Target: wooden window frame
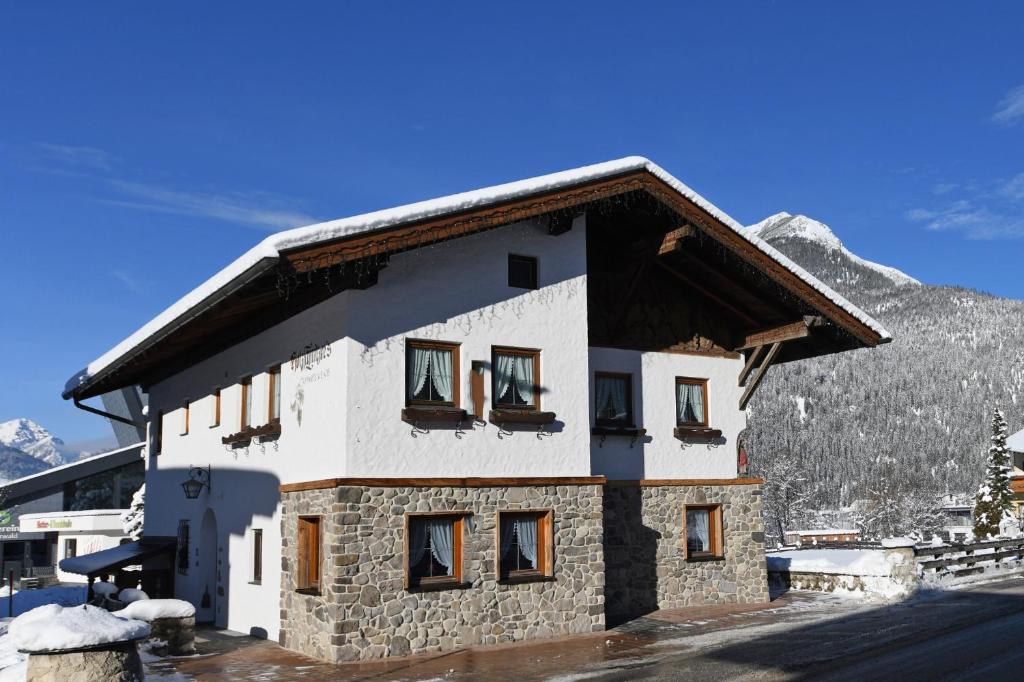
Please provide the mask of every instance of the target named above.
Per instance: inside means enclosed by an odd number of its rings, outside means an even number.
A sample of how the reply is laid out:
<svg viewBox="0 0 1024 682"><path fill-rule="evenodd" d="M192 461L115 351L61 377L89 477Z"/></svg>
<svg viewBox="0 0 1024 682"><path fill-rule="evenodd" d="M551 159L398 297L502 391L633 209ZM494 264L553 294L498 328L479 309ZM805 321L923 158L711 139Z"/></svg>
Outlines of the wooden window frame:
<svg viewBox="0 0 1024 682"><path fill-rule="evenodd" d="M252 561L252 565L251 584L262 585L263 549L263 529L253 529L251 557Z"/></svg>
<svg viewBox="0 0 1024 682"><path fill-rule="evenodd" d="M403 528L404 533L403 542L403 553L404 583L405 589L436 590L455 588L463 586L463 550L466 519L473 514L463 511L434 511L430 512L408 512L404 515ZM455 526L453 533L453 560L454 564L452 576L414 577L411 572L412 568L409 564L409 525L411 519L421 519L426 517L451 518Z"/></svg>
<svg viewBox="0 0 1024 682"><path fill-rule="evenodd" d="M184 436L189 434L190 426L190 402L187 401L183 403L182 427L180 435Z"/></svg>
<svg viewBox="0 0 1024 682"><path fill-rule="evenodd" d="M213 391L213 406L211 423L210 424L210 428L219 427L221 423L221 410L222 404L221 393L222 389L218 388Z"/></svg>
<svg viewBox="0 0 1024 682"><path fill-rule="evenodd" d="M297 520L295 544L296 548L295 581L297 593L320 595L322 578L322 517L318 515L300 515ZM304 528L311 524L315 525L316 533L315 541L311 545L307 542ZM303 557L304 551L308 552L308 556Z"/></svg>
<svg viewBox="0 0 1024 682"><path fill-rule="evenodd" d="M553 509L501 509L496 514L495 539L495 572L499 583L513 583L550 580L554 575L554 563L555 555L553 517ZM538 568L503 572L500 549L502 516L530 514L538 517Z"/></svg>
<svg viewBox="0 0 1024 682"><path fill-rule="evenodd" d="M708 397L708 378L680 377L677 376L675 380L675 394L674 399L676 418L676 426L681 427L707 428L709 424L709 417L710 407ZM682 384L689 385L698 385L702 387L702 393L704 405L704 418L702 422L679 422L678 386Z"/></svg>
<svg viewBox="0 0 1024 682"><path fill-rule="evenodd" d="M616 372L597 371L594 375L594 392L595 410L594 414L595 426L620 427L630 428L635 426L635 416L633 398L633 374ZM626 394L627 412L627 418L621 421L612 419L602 419L597 417L598 406L596 405L597 387L597 382L599 378L618 379L625 379L627 388Z"/></svg>
<svg viewBox="0 0 1024 682"><path fill-rule="evenodd" d="M251 406L249 405L252 388L252 376L242 378L240 385L239 424L241 430L251 426Z"/></svg>
<svg viewBox="0 0 1024 682"><path fill-rule="evenodd" d="M272 366L268 371L268 381L267 424L280 423L280 415L276 416L274 414L275 391L280 388L281 370L281 365ZM277 404L278 412L280 412L280 403Z"/></svg>
<svg viewBox="0 0 1024 682"><path fill-rule="evenodd" d="M452 342L411 339L407 339L405 343L405 361L408 368L410 349L415 348L434 350L446 350L451 352L452 360L452 401L437 401L416 399L409 397L408 372L406 370L406 384L404 388L406 399L406 406L441 406L457 408L461 405L461 395L460 344Z"/></svg>
<svg viewBox="0 0 1024 682"><path fill-rule="evenodd" d="M162 453L163 437L163 424L164 410L158 410L155 416L155 431L153 447L153 454L158 455Z"/></svg>
<svg viewBox="0 0 1024 682"><path fill-rule="evenodd" d="M725 551L723 526L724 524L722 504L694 504L692 505L684 505L682 513L682 550L685 558L689 561L704 561L723 560ZM687 545L687 525L686 516L688 511L696 511L698 510L708 511L709 517L709 542L712 548L711 552L689 552Z"/></svg>
<svg viewBox="0 0 1024 682"><path fill-rule="evenodd" d="M540 392L541 374L540 363L541 353L540 349L533 349L505 346L492 346L491 353L492 368L491 395L492 410L521 410L535 412L541 411L541 401ZM531 405L519 405L499 403L496 388L497 375L495 369L497 365L496 357L500 354L533 357L534 362L533 371L533 401Z"/></svg>
<svg viewBox="0 0 1024 682"><path fill-rule="evenodd" d="M535 256L531 256L509 253L508 257L507 281L509 287L513 288L529 290L535 290L539 289L539 259ZM532 277L530 285L524 286L520 284L513 283L512 278L512 266L514 261L529 262L532 267Z"/></svg>

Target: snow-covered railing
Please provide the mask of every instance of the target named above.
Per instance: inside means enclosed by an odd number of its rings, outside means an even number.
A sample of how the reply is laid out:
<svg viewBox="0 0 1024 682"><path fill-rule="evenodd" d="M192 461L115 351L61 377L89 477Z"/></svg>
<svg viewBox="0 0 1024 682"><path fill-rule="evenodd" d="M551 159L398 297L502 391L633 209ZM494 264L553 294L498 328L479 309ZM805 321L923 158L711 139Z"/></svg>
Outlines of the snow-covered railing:
<svg viewBox="0 0 1024 682"><path fill-rule="evenodd" d="M853 541L827 541L805 542L792 547L792 549L801 550L828 549L881 549L883 545L878 541L857 540Z"/></svg>
<svg viewBox="0 0 1024 682"><path fill-rule="evenodd" d="M914 552L919 567L926 578L944 575L959 576L984 572L986 568L1013 568L1021 566L1024 561L1024 538L1013 538L1009 539L986 541L964 544L957 544L915 547Z"/></svg>

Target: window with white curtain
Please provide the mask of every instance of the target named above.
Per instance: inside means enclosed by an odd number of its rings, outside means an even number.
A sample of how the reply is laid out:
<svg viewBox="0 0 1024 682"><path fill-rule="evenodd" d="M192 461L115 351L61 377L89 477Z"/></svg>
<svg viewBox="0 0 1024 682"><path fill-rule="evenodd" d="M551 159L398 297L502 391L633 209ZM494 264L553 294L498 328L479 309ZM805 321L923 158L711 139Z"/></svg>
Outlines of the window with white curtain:
<svg viewBox="0 0 1024 682"><path fill-rule="evenodd" d="M676 402L677 424L681 426L707 426L707 381L703 379L676 378Z"/></svg>
<svg viewBox="0 0 1024 682"><path fill-rule="evenodd" d="M461 581L462 537L463 516L446 515L408 515L407 520L407 550L406 565L407 583L411 586L420 584L443 583L449 582L456 583Z"/></svg>
<svg viewBox="0 0 1024 682"><path fill-rule="evenodd" d="M505 348L494 348L492 372L493 380L493 402L495 407L504 408L539 409L539 351Z"/></svg>
<svg viewBox="0 0 1024 682"><path fill-rule="evenodd" d="M551 511L524 511L522 512L500 512L498 523L499 572L502 579L551 575L550 540L552 536L551 527Z"/></svg>
<svg viewBox="0 0 1024 682"><path fill-rule="evenodd" d="M454 344L435 342L413 341L406 341L406 385L407 403L412 404L425 404L458 405L458 346Z"/></svg>
<svg viewBox="0 0 1024 682"><path fill-rule="evenodd" d="M687 558L695 559L721 556L723 552L722 541L722 521L721 508L718 504L710 506L686 506L685 511L685 545Z"/></svg>
<svg viewBox="0 0 1024 682"><path fill-rule="evenodd" d="M632 426L633 422L632 391L632 376L628 374L622 374L599 372L595 374L595 423L599 425L622 426Z"/></svg>

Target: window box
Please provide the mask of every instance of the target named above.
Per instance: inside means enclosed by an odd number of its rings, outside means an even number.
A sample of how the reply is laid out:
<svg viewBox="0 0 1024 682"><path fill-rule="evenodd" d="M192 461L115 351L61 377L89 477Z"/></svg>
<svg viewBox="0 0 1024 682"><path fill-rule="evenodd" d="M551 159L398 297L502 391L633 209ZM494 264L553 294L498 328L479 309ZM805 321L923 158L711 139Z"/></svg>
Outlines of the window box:
<svg viewBox="0 0 1024 682"><path fill-rule="evenodd" d="M221 438L222 444L227 445L235 444L249 441L255 438L268 439L279 437L282 432L280 421L275 421L258 427L247 427L236 433Z"/></svg>
<svg viewBox="0 0 1024 682"><path fill-rule="evenodd" d="M457 423L465 421L469 418L466 410L452 407L444 407L410 406L403 409L401 415L403 421L414 424L430 422L437 423Z"/></svg>
<svg viewBox="0 0 1024 682"><path fill-rule="evenodd" d="M693 427L679 426L674 429L674 436L679 439L683 440L688 439L713 439L721 437L722 433L721 429L715 429L700 427Z"/></svg>
<svg viewBox="0 0 1024 682"><path fill-rule="evenodd" d="M532 424L539 425L550 424L554 422L557 415L553 412L545 412L533 410L511 409L492 409L489 414L489 421L496 424Z"/></svg>

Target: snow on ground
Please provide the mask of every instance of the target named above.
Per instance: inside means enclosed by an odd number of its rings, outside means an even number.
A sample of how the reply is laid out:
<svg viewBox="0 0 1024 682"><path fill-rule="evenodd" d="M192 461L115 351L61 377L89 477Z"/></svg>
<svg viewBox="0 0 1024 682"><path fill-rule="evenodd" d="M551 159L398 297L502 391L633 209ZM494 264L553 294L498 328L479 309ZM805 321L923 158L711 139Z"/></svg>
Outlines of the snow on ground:
<svg viewBox="0 0 1024 682"><path fill-rule="evenodd" d="M768 570L775 572L803 572L866 576L889 576L892 565L882 550L821 549L823 550L796 550L771 553L767 557Z"/></svg>
<svg viewBox="0 0 1024 682"><path fill-rule="evenodd" d="M148 600L149 598L148 594L142 590L131 588L126 588L119 593L118 600L127 604L142 600Z"/></svg>

